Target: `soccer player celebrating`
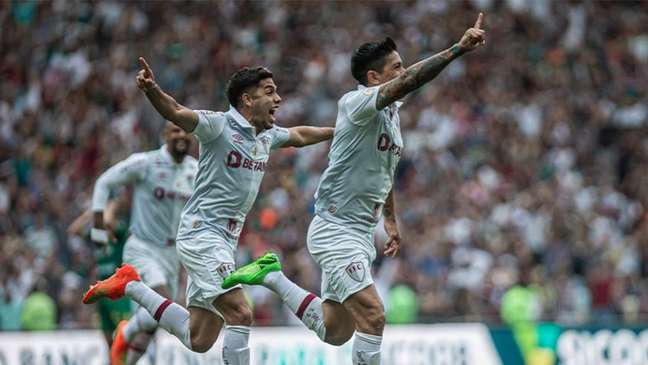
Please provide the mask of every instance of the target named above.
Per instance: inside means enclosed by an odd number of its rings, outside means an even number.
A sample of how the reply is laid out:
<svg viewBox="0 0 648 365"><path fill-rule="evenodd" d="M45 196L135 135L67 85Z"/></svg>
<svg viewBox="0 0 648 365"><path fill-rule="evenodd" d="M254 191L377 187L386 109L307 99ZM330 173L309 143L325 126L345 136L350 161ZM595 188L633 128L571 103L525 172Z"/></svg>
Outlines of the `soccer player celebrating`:
<svg viewBox="0 0 648 365"><path fill-rule="evenodd" d="M94 226L91 231L91 239L96 242L107 244L110 232L104 225L104 213L111 190L119 186L130 185L134 186L131 220L129 229L130 235L124 246L123 262L132 265L139 273L144 283L165 298L172 298L176 296L179 268L179 263L175 246L175 238L181 211L192 192L198 163L194 158L187 155L192 139L184 130L168 121L164 130L165 144L158 150L134 154L113 166L100 176L96 182L92 200L92 210L94 214ZM128 322L124 321L119 323L111 349L111 364L135 364L145 351L158 324L145 308L139 307Z"/></svg>
<svg viewBox="0 0 648 365"><path fill-rule="evenodd" d="M322 270L322 300L298 287L284 276L277 256L269 253L235 272L223 282L225 289L241 283L263 285L276 292L309 329L313 330L323 341L335 345L344 344L356 332L352 354L353 364L379 364L383 329L385 320L383 306L373 283L369 268L377 255L373 242L373 231L383 212L385 229L389 236L384 254L393 257L399 252L400 236L396 223L393 187L394 173L403 148L398 110L400 105L399 99L433 79L454 59L484 44L483 15L479 15L474 27L468 29L458 43L443 51L405 69L392 39L388 38L378 43L364 43L354 53L351 60L351 73L360 84L357 89L346 94L339 100L335 135L329 156L329 165L322 177L316 193L316 215L310 225L307 242L309 251Z"/></svg>
<svg viewBox="0 0 648 365"><path fill-rule="evenodd" d="M188 310L162 296L143 283L135 269L128 265L123 266L110 278L94 285L85 295L84 302L91 303L103 297L116 298L126 295L147 309L160 326L174 335L189 349L196 352L204 352L210 349L225 324L222 355L226 364L249 364L248 338L252 321L252 312L239 285L222 289L223 280L234 270L234 253L245 218L257 195L271 149L294 146L301 147L332 139L334 129L302 126L287 129L276 126L274 115L282 100L277 92L272 73L263 67L243 68L230 77L227 87L227 97L231 106L227 112L197 111L186 108L161 90L154 80L154 74L144 59L140 58L143 69L137 75L137 84L160 114L187 132L193 133L200 142L200 156L194 191L183 211L177 237L176 246L179 257L188 274L187 299Z"/></svg>

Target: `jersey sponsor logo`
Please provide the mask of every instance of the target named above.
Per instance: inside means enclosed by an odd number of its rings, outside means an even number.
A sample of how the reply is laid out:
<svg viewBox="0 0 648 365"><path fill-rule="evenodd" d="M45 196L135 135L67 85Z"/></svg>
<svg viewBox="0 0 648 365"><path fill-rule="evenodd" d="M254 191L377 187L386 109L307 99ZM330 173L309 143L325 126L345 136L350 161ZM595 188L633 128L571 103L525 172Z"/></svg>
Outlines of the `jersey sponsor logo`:
<svg viewBox="0 0 648 365"><path fill-rule="evenodd" d="M232 140L236 143L243 143L243 136L238 133L234 133L233 135L232 133Z"/></svg>
<svg viewBox="0 0 648 365"><path fill-rule="evenodd" d="M223 263L217 267L216 270L219 275L224 279L230 275L234 270L235 266L234 263Z"/></svg>
<svg viewBox="0 0 648 365"><path fill-rule="evenodd" d="M266 167L266 162L261 161L257 161L251 160L247 158L243 158L239 152L235 151L231 151L228 155L226 165L230 168L243 168L254 171L259 171L264 172Z"/></svg>
<svg viewBox="0 0 648 365"><path fill-rule="evenodd" d="M399 157L401 156L401 149L402 147L394 143L392 143L391 138L386 133L382 133L379 138L378 140L377 147L379 151L388 151Z"/></svg>
<svg viewBox="0 0 648 365"><path fill-rule="evenodd" d="M161 200L165 198L167 199L184 201L185 202L189 200L190 196L190 195L174 191L167 191L166 192L164 188L158 186L153 189L153 195L156 199Z"/></svg>
<svg viewBox="0 0 648 365"><path fill-rule="evenodd" d="M354 280L358 282L362 282L364 280L366 271L362 262L353 262L347 266L345 270L349 277Z"/></svg>

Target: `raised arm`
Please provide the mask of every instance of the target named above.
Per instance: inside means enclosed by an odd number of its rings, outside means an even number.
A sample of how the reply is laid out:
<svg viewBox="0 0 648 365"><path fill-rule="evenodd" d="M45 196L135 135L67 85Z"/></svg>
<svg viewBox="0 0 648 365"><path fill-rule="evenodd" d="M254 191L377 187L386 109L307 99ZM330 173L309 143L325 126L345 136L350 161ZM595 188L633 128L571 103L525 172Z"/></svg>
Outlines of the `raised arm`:
<svg viewBox="0 0 648 365"><path fill-rule="evenodd" d="M326 127L298 126L299 127L288 128L289 134L288 140L280 147L302 147L318 143L323 141L333 139L334 128Z"/></svg>
<svg viewBox="0 0 648 365"><path fill-rule="evenodd" d="M485 43L484 37L485 31L481 29L484 14L480 13L474 27L467 30L459 42L447 49L415 64L406 69L405 72L396 78L380 86L378 95L376 101L376 109L380 110L391 104L435 78L451 61Z"/></svg>
<svg viewBox="0 0 648 365"><path fill-rule="evenodd" d="M192 110L181 105L172 97L164 92L157 84L154 79L154 74L144 58L140 56L139 61L142 67L136 79L138 87L144 92L150 102L163 118L172 122L184 130L189 133L194 131L198 122L198 114Z"/></svg>

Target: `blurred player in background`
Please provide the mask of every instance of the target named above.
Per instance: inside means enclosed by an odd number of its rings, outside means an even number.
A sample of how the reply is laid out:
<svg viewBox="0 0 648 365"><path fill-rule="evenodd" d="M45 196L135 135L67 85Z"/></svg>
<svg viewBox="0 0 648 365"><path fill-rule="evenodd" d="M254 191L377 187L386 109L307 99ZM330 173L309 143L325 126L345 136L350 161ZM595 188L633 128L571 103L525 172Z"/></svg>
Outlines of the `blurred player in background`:
<svg viewBox="0 0 648 365"><path fill-rule="evenodd" d="M111 190L126 185L134 185L131 221L129 229L130 236L124 246L123 261L135 267L141 276L142 281L160 295L166 298L174 298L176 294L180 267L175 247L175 238L182 209L192 193L198 162L188 154L191 141L190 135L175 124L167 122L164 129L165 144L158 150L134 154L125 160L116 164L99 177L95 185L92 204L94 226L90 234L93 241L105 244L109 241L110 232L103 219L107 201ZM139 307L128 322L124 321L119 323L111 349L111 360L113 365L134 364L144 353L158 325L145 308Z"/></svg>
<svg viewBox="0 0 648 365"><path fill-rule="evenodd" d="M118 268L122 265L123 248L128 236L128 214L130 202L126 200L131 196L125 192L108 203L104 212L104 223L114 239L107 245L101 244L95 245L96 273L97 279L103 280L109 277ZM127 297L114 301L103 299L96 304L101 328L108 347L111 348L113 341L113 335L120 322L129 318L131 314L131 302ZM89 240L93 217L92 209L90 208L72 222L67 230L69 235L81 236Z"/></svg>
<svg viewBox="0 0 648 365"><path fill-rule="evenodd" d="M356 331L352 354L353 364L380 364L380 350L385 319L382 302L374 286L370 271L376 252L373 240L373 232L383 213L385 229L389 237L383 254L393 257L399 252L400 236L396 221L393 187L394 174L403 147L398 110L401 104L398 100L435 78L452 60L484 44L483 15L479 15L474 27L468 29L458 43L447 49L405 69L394 42L390 37L379 43L364 43L354 53L351 60L351 72L359 84L358 89L345 94L339 101L335 135L329 156L329 164L321 179L316 194L316 214L308 230L308 250L322 270L322 300L300 288L284 276L277 255L270 253L234 272L223 284L227 288L241 283L263 285L276 292L309 329L313 330L325 342L335 345L346 343Z"/></svg>
<svg viewBox="0 0 648 365"><path fill-rule="evenodd" d="M131 266L125 265L110 278L93 286L83 299L85 303L93 302L103 297L116 298L126 295L145 307L160 325L176 337L190 350L200 352L210 350L225 323L222 357L227 365L249 364L248 340L253 315L239 285L225 289L221 287L223 281L234 269L234 253L245 218L256 198L271 150L282 147L301 147L332 139L334 129L301 126L287 129L276 126L274 115L281 102L272 73L263 67L241 69L230 78L227 87L227 96L231 106L228 112L199 111L186 108L162 91L155 81L153 73L144 59L139 58L143 68L137 78L138 85L158 112L188 133L193 133L200 142L200 157L195 189L183 212L177 238L177 249L180 259L188 274L187 295L188 310L150 289Z"/></svg>

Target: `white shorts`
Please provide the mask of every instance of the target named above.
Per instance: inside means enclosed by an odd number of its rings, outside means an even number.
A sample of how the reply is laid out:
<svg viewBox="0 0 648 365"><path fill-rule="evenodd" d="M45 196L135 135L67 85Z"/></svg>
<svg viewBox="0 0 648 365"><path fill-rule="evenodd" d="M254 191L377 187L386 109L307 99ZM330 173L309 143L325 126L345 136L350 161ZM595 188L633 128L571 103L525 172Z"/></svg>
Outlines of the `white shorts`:
<svg viewBox="0 0 648 365"><path fill-rule="evenodd" d="M308 229L307 244L311 255L322 271L321 297L325 300L330 300L341 303L345 301L349 296L373 284L371 273L371 265L376 256L376 251L373 241L373 233L367 233L323 220L320 216L315 216Z"/></svg>
<svg viewBox="0 0 648 365"><path fill-rule="evenodd" d="M192 238L180 240L175 243L180 261L187 271L188 277L186 294L187 298L187 307L191 306L203 308L220 315L218 311L213 305L214 300L221 295L236 288L241 288L240 284L227 290L221 288L223 281L235 268L235 252L237 245L237 239L223 232L213 231L202 231Z"/></svg>
<svg viewBox="0 0 648 365"><path fill-rule="evenodd" d="M123 256L123 262L132 265L138 272L144 284L152 288L167 286L173 299L177 296L178 278L180 266L175 246L162 246L156 243L145 241L131 235L127 240L124 247Z"/></svg>

